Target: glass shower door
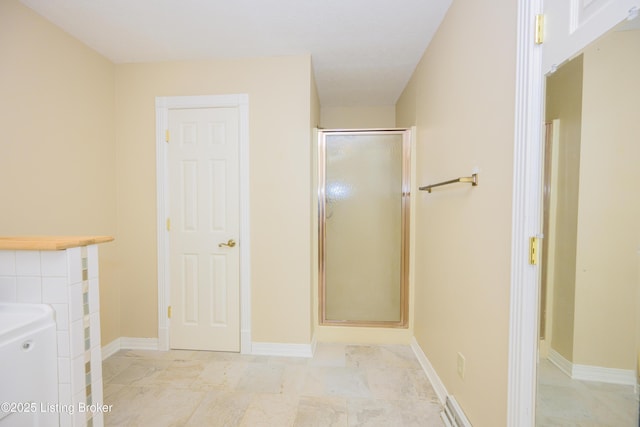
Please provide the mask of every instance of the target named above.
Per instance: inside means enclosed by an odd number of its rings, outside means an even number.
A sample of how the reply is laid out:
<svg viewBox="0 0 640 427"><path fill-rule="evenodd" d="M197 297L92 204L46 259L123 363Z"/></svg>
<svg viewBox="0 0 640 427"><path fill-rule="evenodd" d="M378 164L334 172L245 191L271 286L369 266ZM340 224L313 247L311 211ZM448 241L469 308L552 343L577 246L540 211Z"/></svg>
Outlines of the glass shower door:
<svg viewBox="0 0 640 427"><path fill-rule="evenodd" d="M409 130L387 131L322 131L319 138L320 178L319 204L320 212L320 285L321 324L373 325L403 327L407 324L408 226L409 190Z"/></svg>

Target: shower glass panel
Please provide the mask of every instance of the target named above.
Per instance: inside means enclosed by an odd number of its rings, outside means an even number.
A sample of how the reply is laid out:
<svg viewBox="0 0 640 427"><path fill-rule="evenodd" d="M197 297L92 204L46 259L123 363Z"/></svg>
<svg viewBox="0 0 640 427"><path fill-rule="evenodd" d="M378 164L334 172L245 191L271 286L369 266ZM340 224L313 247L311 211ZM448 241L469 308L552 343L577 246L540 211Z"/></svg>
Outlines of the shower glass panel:
<svg viewBox="0 0 640 427"><path fill-rule="evenodd" d="M388 131L322 131L319 136L320 180L319 202L320 224L320 320L322 324L334 324L407 327L408 222L409 194L409 130L393 130Z"/></svg>

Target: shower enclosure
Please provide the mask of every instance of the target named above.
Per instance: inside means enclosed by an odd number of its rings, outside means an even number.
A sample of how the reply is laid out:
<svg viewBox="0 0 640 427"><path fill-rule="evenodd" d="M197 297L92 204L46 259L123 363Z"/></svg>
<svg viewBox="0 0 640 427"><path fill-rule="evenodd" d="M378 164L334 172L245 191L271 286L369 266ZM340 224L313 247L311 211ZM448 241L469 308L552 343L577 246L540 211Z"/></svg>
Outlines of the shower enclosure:
<svg viewBox="0 0 640 427"><path fill-rule="evenodd" d="M319 306L320 325L334 325L407 327L408 319L409 202L410 188L410 130L321 130L318 135L318 154L319 260Z"/></svg>

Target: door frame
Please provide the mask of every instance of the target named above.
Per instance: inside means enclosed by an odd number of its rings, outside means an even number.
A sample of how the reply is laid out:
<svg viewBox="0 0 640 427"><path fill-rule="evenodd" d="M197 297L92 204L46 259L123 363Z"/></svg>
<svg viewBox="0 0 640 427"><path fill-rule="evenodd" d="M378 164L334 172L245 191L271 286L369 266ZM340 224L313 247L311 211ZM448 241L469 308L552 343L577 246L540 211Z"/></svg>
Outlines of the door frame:
<svg viewBox="0 0 640 427"><path fill-rule="evenodd" d="M537 363L539 288L540 270L539 265L529 265L529 238L541 237L542 223L542 185L544 78L542 71L542 45L536 45L534 41L536 15L543 13L543 0L518 0L517 33L514 146L511 264L509 348L508 363L507 427L529 427L534 425L536 393L536 373Z"/></svg>
<svg viewBox="0 0 640 427"><path fill-rule="evenodd" d="M238 108L239 114L239 189L240 211L239 251L240 319L240 353L249 355L252 351L251 326L250 250L249 167L249 98L247 94L228 95L182 96L156 97L156 175L157 197L157 245L158 289L158 350L170 350L170 322L167 311L171 304L170 293L170 268L169 247L170 243L167 222L169 215L168 152L165 137L169 125L168 118L170 109L221 108Z"/></svg>
<svg viewBox="0 0 640 427"><path fill-rule="evenodd" d="M544 0L518 0L517 30L513 186L510 300L510 316L508 370L507 427L529 427L534 425L535 417L539 316L540 266L529 264L529 238L542 238L542 223L544 135L544 110L545 72L553 72L553 67L543 66L543 54L544 44L535 45L536 16L544 13ZM612 18L627 11L614 2L609 4L616 6L616 14L607 14L604 21L597 23L602 35L618 22ZM591 41L592 37L576 40L575 53ZM636 17L637 7L628 10L628 17ZM544 19L561 19L556 16L548 17Z"/></svg>

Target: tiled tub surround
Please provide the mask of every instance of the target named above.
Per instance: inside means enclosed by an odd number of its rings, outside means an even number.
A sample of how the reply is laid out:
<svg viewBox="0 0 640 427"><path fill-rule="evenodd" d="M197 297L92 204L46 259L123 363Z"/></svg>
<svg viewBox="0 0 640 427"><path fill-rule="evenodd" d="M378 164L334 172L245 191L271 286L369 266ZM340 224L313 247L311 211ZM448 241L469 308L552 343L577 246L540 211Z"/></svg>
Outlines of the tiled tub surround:
<svg viewBox="0 0 640 427"><path fill-rule="evenodd" d="M104 426L103 412L80 411L79 408L102 404L103 396L100 332L98 264L98 246L94 244L114 240L108 237L88 238L43 238L39 247L36 239L29 238L15 239L16 244L12 247L8 239L0 238L0 302L38 303L50 304L56 312L58 371L58 403L61 408L73 407L73 411L63 410L59 412L61 426ZM89 246L72 246L84 243Z"/></svg>

